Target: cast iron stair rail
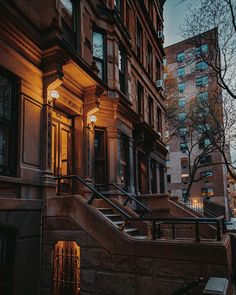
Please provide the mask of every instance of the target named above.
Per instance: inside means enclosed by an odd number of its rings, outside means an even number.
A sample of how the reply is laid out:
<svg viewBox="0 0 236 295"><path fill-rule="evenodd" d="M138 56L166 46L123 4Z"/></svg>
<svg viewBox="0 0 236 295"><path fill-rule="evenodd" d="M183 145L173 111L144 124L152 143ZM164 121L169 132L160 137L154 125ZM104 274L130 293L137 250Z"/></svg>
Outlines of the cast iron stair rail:
<svg viewBox="0 0 236 295"><path fill-rule="evenodd" d="M212 218L145 218L145 217L141 219L139 218L135 218L131 217L129 221L139 221L141 220L145 222L149 222L150 225L151 223L152 233L152 240L155 240L160 239L164 237L162 228L160 227L165 224L170 225L171 225L171 230L172 234L171 237L172 239L176 239L176 229L175 225L180 225L184 224L189 225L195 225L195 241L199 242L201 241L199 224L203 224L212 225L216 225L216 240L221 242L222 236L221 234L226 232L226 226L224 217Z"/></svg>
<svg viewBox="0 0 236 295"><path fill-rule="evenodd" d="M146 206L138 200L133 196L131 195L123 189L118 185L114 183L111 183L106 185L107 186L112 186L116 188L119 191L125 196L127 197L123 204L125 206L127 205L128 201L132 200L133 201L143 209L140 213L140 217L143 217L145 213L150 212L148 213L152 213L152 210L148 207ZM98 189L98 191L100 191L100 187L104 185L95 185Z"/></svg>
<svg viewBox="0 0 236 295"><path fill-rule="evenodd" d="M76 180L82 183L83 184L93 192L93 194L91 198L86 202L90 205L91 205L96 195L102 199L107 203L114 209L118 211L121 215L125 217L125 225L130 220L131 216L115 204L109 199L103 195L103 194L98 191L92 186L87 183L84 179L77 175L67 175L69 176L65 176L55 177L56 180L58 180L58 193L60 193L60 181L64 179L70 179L72 182L72 194L74 193L73 188L73 180Z"/></svg>

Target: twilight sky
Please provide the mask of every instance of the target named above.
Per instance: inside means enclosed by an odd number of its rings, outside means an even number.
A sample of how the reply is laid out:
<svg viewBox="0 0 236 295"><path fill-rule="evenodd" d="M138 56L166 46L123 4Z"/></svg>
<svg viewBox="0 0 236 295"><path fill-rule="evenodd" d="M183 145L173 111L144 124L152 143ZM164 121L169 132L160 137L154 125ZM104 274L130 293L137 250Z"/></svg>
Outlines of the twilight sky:
<svg viewBox="0 0 236 295"><path fill-rule="evenodd" d="M184 20L187 12L187 6L188 4L192 4L196 1L194 0L187 0L183 2L180 0L166 0L164 7L164 31L165 41L164 45L165 47L171 45L180 41L184 39L179 35L179 26L184 24Z"/></svg>

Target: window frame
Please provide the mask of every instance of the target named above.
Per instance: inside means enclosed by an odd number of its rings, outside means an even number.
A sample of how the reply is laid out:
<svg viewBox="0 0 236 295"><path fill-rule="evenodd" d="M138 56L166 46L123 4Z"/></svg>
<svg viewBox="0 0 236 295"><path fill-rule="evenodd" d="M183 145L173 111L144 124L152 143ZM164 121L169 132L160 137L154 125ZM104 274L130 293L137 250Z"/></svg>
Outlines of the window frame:
<svg viewBox="0 0 236 295"><path fill-rule="evenodd" d="M98 76L102 81L107 82L107 50L106 43L107 45L106 38L106 32L103 30L95 26L94 27L92 33L92 50L93 62L94 60L97 65L97 61L99 63L101 63L103 71L102 73L102 77L99 76L99 73ZM99 34L102 36L102 44L103 58L96 57L94 54L94 33Z"/></svg>

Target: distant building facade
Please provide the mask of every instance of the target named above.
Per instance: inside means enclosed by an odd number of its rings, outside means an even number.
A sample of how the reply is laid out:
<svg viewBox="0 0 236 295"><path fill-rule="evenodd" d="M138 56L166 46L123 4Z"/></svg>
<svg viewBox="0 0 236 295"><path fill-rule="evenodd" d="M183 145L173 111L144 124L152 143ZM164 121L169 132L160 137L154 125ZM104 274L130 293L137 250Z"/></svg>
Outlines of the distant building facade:
<svg viewBox="0 0 236 295"><path fill-rule="evenodd" d="M176 83L173 87L177 88L176 94L174 99L176 104L180 111L179 115L185 116L186 108L187 104L193 97L199 99L210 99L214 101L214 96L221 91L215 78L206 62L199 57L199 52L203 53L207 55L211 48L211 54L216 54L208 40L207 34L217 34L215 30L204 33L202 40L200 35L193 38L195 39L188 39L172 45L165 48L166 56L165 62L166 66L164 77L170 74ZM223 158L218 151L206 156L202 161L202 166L197 171L195 179L201 179L193 183L190 194L190 202L192 206L201 208L203 205L202 198L206 197L224 206L227 186L227 174L223 162ZM181 199L185 198L188 179L189 176L187 150L182 138L174 136L168 143L167 170L167 190L172 195L177 196ZM193 40L201 39L200 46L196 47ZM199 144L197 153L200 153L202 148ZM194 152L191 160L194 161ZM182 120L181 116L178 120ZM169 92L175 90L171 89Z"/></svg>

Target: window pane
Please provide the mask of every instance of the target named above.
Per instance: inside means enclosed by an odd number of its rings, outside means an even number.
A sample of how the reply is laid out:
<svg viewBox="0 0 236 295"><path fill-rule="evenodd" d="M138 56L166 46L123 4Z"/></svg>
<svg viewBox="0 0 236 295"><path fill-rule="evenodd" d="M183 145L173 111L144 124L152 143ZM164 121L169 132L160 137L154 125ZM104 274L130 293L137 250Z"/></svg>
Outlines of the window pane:
<svg viewBox="0 0 236 295"><path fill-rule="evenodd" d="M180 83L179 82L178 87L179 92L184 92L185 88L185 83Z"/></svg>
<svg viewBox="0 0 236 295"><path fill-rule="evenodd" d="M180 107L184 107L186 103L186 99L184 98L180 98L178 101L179 108Z"/></svg>
<svg viewBox="0 0 236 295"><path fill-rule="evenodd" d="M102 59L104 58L104 54L103 41L103 34L97 32L93 32L93 56L97 58Z"/></svg>
<svg viewBox="0 0 236 295"><path fill-rule="evenodd" d="M12 120L11 119L11 86L12 88L11 82L7 79L1 76L0 77L0 119L8 121Z"/></svg>
<svg viewBox="0 0 236 295"><path fill-rule="evenodd" d="M185 60L185 56L184 52L180 52L182 53L177 54L177 62L181 62Z"/></svg>
<svg viewBox="0 0 236 295"><path fill-rule="evenodd" d="M60 0L61 6L61 10L62 16L67 23L68 24L72 27L73 27L73 5L72 1L68 0Z"/></svg>
<svg viewBox="0 0 236 295"><path fill-rule="evenodd" d="M185 74L185 69L183 66L182 68L178 68L177 71L178 78L179 77L183 77Z"/></svg>

